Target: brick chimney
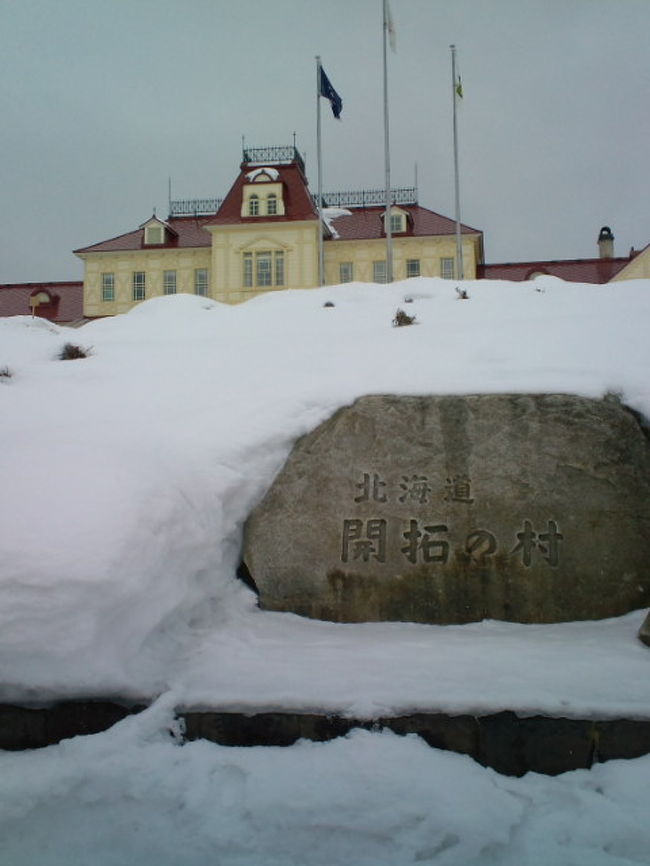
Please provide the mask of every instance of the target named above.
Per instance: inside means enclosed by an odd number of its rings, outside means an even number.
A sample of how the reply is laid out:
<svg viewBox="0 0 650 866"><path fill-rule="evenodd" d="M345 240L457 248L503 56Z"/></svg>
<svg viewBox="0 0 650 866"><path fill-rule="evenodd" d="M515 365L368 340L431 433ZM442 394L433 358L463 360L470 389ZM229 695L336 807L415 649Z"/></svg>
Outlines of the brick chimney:
<svg viewBox="0 0 650 866"><path fill-rule="evenodd" d="M600 231L598 238L599 255L601 259L614 258L614 238L610 226L603 226Z"/></svg>

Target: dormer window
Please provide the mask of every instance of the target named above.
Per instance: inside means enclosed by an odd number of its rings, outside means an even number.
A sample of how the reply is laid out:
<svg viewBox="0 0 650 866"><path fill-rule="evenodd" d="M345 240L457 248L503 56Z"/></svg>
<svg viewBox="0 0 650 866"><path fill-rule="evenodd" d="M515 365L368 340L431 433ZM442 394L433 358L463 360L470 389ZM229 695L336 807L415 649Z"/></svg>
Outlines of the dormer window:
<svg viewBox="0 0 650 866"><path fill-rule="evenodd" d="M390 231L392 235L403 233L407 230L407 212L393 206L390 211ZM385 221L386 219L386 211L382 216Z"/></svg>
<svg viewBox="0 0 650 866"><path fill-rule="evenodd" d="M285 215L285 206L283 196L283 184L279 177L279 172L272 168L268 167L254 170L246 174L247 183L244 184L242 192L241 217L248 217L263 218L267 216L277 217Z"/></svg>
<svg viewBox="0 0 650 866"><path fill-rule="evenodd" d="M145 231L145 245L159 245L164 243L164 230L162 225L156 224L146 226Z"/></svg>
<svg viewBox="0 0 650 866"><path fill-rule="evenodd" d="M141 225L139 229L143 229L143 246L161 246L171 241L177 236L177 232L167 223L157 218L154 214L151 218Z"/></svg>

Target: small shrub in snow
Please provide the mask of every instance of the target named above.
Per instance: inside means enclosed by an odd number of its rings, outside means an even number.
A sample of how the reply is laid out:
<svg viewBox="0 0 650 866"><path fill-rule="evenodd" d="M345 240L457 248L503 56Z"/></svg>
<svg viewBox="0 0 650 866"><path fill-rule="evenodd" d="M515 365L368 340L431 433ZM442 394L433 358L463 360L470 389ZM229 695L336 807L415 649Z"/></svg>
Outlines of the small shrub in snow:
<svg viewBox="0 0 650 866"><path fill-rule="evenodd" d="M13 374L9 367L5 366L5 367L0 368L0 380L5 380L11 378Z"/></svg>
<svg viewBox="0 0 650 866"><path fill-rule="evenodd" d="M461 289L458 287L456 287L456 292L459 300L460 299L469 299L469 297L468 293L466 289Z"/></svg>
<svg viewBox="0 0 650 866"><path fill-rule="evenodd" d="M326 301L323 305L323 307L327 308L331 308L336 306L335 305L332 301Z"/></svg>
<svg viewBox="0 0 650 866"><path fill-rule="evenodd" d="M410 316L400 309L398 309L393 319L392 323L394 327L398 327L410 325L415 322L415 316Z"/></svg>
<svg viewBox="0 0 650 866"><path fill-rule="evenodd" d="M413 303L413 298L409 297L405 297L404 299L404 303Z"/></svg>
<svg viewBox="0 0 650 866"><path fill-rule="evenodd" d="M70 343L66 343L61 350L58 356L60 360L69 360L74 359L87 358L92 352L92 348L86 348Z"/></svg>

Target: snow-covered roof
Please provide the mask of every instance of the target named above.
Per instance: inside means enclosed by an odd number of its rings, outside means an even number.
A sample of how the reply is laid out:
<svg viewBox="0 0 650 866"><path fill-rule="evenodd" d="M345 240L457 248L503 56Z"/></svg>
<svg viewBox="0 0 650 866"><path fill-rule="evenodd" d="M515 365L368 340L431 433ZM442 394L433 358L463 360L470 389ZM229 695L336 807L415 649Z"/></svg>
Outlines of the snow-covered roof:
<svg viewBox="0 0 650 866"><path fill-rule="evenodd" d="M277 169L267 166L263 166L246 173L246 177L250 182L254 182L260 175L264 174L276 182L279 177L279 173Z"/></svg>
<svg viewBox="0 0 650 866"><path fill-rule="evenodd" d="M322 210L323 219L329 230L333 238L338 238L339 236L333 224L334 220L342 216L351 216L352 212L348 209L336 207L327 207Z"/></svg>

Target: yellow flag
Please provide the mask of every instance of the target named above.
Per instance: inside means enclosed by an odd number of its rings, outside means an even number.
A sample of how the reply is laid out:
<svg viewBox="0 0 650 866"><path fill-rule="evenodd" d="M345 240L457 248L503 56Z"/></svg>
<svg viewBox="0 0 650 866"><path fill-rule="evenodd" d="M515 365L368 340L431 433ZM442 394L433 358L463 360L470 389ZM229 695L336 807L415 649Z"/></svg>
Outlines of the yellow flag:
<svg viewBox="0 0 650 866"><path fill-rule="evenodd" d="M388 0L384 0L384 12L385 26L390 46L392 51L396 53L396 32Z"/></svg>

